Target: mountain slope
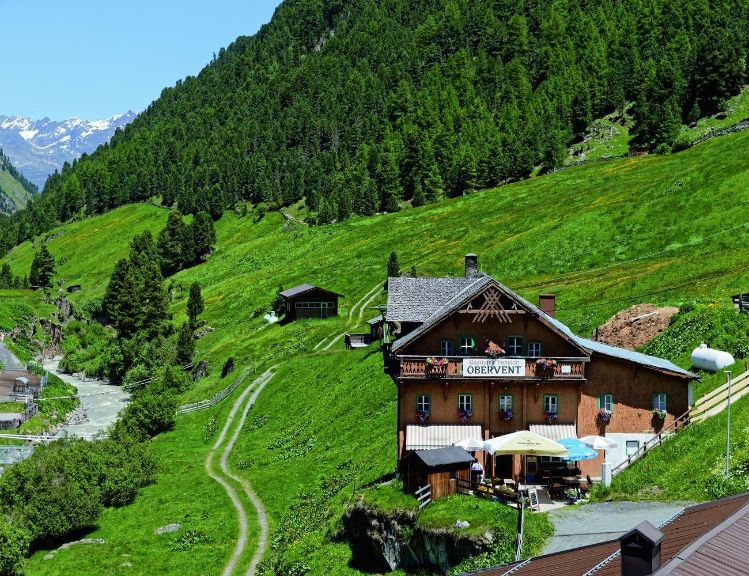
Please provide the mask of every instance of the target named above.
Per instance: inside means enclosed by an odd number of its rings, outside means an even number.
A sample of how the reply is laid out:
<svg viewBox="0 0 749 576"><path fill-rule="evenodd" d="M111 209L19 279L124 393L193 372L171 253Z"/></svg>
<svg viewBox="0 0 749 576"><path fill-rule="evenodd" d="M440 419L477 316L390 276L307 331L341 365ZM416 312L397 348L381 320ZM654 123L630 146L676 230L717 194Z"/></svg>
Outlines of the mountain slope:
<svg viewBox="0 0 749 576"><path fill-rule="evenodd" d="M183 321L188 285L200 282L207 308L202 317L214 329L198 341L199 355L208 359L211 373L183 395L183 402L204 399L229 384L219 375L226 358L233 355L238 367L256 366L258 372L278 362L279 372L262 393L230 461L236 473L249 480L266 506L277 545L267 557L281 563L277 574L290 574L289 566L310 566L309 574L353 574L348 546L330 541L339 517L358 487L392 470L394 459L395 390L382 370L376 349L346 353L340 340L324 353L314 349L318 342L361 327L383 295L366 305L365 295L382 284L389 251L397 250L404 270L414 265L420 275L461 274L463 253L477 252L481 268L531 300L547 290L556 292L560 318L583 335L633 301L677 305L687 302L722 303L749 283L748 205L738 201L749 184L749 170L745 158L749 132L710 141L678 154L593 163L420 209L315 227L286 223L278 212L257 220L228 212L217 223L217 248L208 262L171 277L175 322ZM133 574L178 573L188 576L219 572L231 548L236 522L220 487L204 480L200 463L216 434L212 419L226 413L226 403L213 411L181 418L177 430L155 439L162 476L128 508L107 511L93 536L105 538L108 546L72 547L47 561L42 550L31 561L29 574L98 574L104 564L114 570L127 553ZM82 291L69 296L78 305L100 298L116 259L125 255L129 239L143 228L157 232L166 220L166 211L151 204L129 206L55 230L47 243L66 282L82 284ZM261 319L279 286L289 287L307 280L345 294L340 318L265 327ZM188 527L207 531L214 540L180 556L171 549L172 540L153 537L155 527L183 520ZM29 268L34 249L29 241L4 258L17 275ZM692 452L682 449L668 454L686 469ZM747 399L736 404L737 420L746 421ZM715 461L718 441L705 451ZM346 438L343 460L336 440Z"/></svg>
<svg viewBox="0 0 749 576"><path fill-rule="evenodd" d="M524 3L489 0L315 0L286 0L277 10L272 21L253 37L240 37L199 73L168 89L118 137L60 178L51 179L35 218L20 214L3 245L26 239L31 232L46 229L85 210L93 214L158 195L166 206L176 202L184 213L205 210L216 216L242 199L282 206L305 198L315 220L324 223L382 211L395 212L404 200L419 204L475 191L528 175L537 167L553 168L565 160L568 145L590 125L591 121L633 100L634 140L638 146L668 150L682 123L716 111L745 81L749 14L745 0L696 3L689 0L626 0L558 3L547 0Z"/></svg>
<svg viewBox="0 0 749 576"><path fill-rule="evenodd" d="M117 128L123 128L137 116L129 110L126 114L116 115L109 119L90 121L75 118L62 121L55 121L48 118L36 120L26 117L12 117L0 115L0 147L4 148L8 156L14 163L39 189L43 188L46 178L55 171L61 170L65 162L71 162L85 153L91 153L99 146L109 141Z"/></svg>
<svg viewBox="0 0 749 576"><path fill-rule="evenodd" d="M28 201L34 197L38 192L37 187L29 181L19 172L0 148L0 213L4 213L8 214L26 207Z"/></svg>

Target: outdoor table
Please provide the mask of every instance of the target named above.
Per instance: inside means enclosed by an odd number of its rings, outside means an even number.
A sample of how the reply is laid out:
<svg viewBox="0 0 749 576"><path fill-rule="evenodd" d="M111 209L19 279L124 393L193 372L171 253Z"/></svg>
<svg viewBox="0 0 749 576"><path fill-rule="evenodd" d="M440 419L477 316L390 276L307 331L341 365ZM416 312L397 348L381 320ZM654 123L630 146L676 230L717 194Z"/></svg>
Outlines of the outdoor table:
<svg viewBox="0 0 749 576"><path fill-rule="evenodd" d="M586 480L580 477L563 477L562 482L566 485L578 487L585 482L586 482Z"/></svg>

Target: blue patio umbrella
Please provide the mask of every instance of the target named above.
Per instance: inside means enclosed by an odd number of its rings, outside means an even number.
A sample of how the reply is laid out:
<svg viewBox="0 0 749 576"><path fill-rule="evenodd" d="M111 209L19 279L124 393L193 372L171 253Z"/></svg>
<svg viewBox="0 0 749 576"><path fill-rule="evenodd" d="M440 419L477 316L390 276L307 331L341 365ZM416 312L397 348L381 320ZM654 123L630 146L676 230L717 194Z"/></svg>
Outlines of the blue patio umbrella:
<svg viewBox="0 0 749 576"><path fill-rule="evenodd" d="M595 459L598 455L597 451L582 442L576 438L566 438L558 441L558 443L566 447L569 452L569 456L561 458L564 460L577 461Z"/></svg>

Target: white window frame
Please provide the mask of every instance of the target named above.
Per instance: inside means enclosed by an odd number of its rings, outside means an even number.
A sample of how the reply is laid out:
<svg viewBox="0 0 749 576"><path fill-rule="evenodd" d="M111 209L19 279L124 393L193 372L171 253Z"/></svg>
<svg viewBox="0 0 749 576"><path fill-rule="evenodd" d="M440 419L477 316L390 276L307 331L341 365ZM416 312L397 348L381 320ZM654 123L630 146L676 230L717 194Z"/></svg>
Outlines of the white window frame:
<svg viewBox="0 0 749 576"><path fill-rule="evenodd" d="M536 358L542 356L542 343L539 341L529 341L527 345L527 353L528 357Z"/></svg>
<svg viewBox="0 0 749 576"><path fill-rule="evenodd" d="M625 446L625 455L630 456L636 453L640 449L640 444L639 440L627 440ZM631 446L632 443L635 446Z"/></svg>
<svg viewBox="0 0 749 576"><path fill-rule="evenodd" d="M550 394L544 395L544 413L548 413L559 414L559 399L558 395Z"/></svg>
<svg viewBox="0 0 749 576"><path fill-rule="evenodd" d="M440 356L454 356L454 344L453 340L445 339L440 340Z"/></svg>
<svg viewBox="0 0 749 576"><path fill-rule="evenodd" d="M427 394L418 394L416 397L416 411L423 411L429 414L431 413L431 395Z"/></svg>
<svg viewBox="0 0 749 576"><path fill-rule="evenodd" d="M508 394L500 394L499 397L499 402L498 406L500 411L513 411L513 396ZM506 404L509 399L509 406Z"/></svg>
<svg viewBox="0 0 749 576"><path fill-rule="evenodd" d="M472 400L472 394L468 393L458 394L458 410L462 410L467 411L473 413Z"/></svg>
<svg viewBox="0 0 749 576"><path fill-rule="evenodd" d="M613 400L613 394L609 393L605 393L600 395L599 396L599 404L600 404L599 408L602 409L608 410L609 412L613 412L614 403Z"/></svg>
<svg viewBox="0 0 749 576"><path fill-rule="evenodd" d="M522 336L511 335L507 337L507 354L510 356L523 356L523 346L524 340Z"/></svg>
<svg viewBox="0 0 749 576"><path fill-rule="evenodd" d="M652 402L653 406L652 407L653 410L661 410L667 413L667 394L662 392L658 393L654 393L652 397Z"/></svg>
<svg viewBox="0 0 749 576"><path fill-rule="evenodd" d="M469 356L474 354L476 350L476 340L474 336L470 335L463 335L459 337L459 349L462 356Z"/></svg>

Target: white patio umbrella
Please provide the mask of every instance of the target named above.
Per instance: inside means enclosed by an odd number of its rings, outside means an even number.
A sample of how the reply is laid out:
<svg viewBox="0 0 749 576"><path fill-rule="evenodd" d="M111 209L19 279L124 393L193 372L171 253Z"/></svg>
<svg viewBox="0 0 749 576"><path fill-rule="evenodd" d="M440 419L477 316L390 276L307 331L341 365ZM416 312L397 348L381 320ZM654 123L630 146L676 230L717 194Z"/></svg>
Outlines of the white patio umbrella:
<svg viewBox="0 0 749 576"><path fill-rule="evenodd" d="M483 441L475 438L467 438L454 443L453 446L458 446L463 448L467 451L481 451L485 450Z"/></svg>
<svg viewBox="0 0 749 576"><path fill-rule="evenodd" d="M485 449L493 456L497 454L507 455L518 454L525 456L526 477L527 475L527 455L533 455L546 456L567 457L569 453L568 449L556 442L545 437L528 430L519 431L493 438L484 442Z"/></svg>
<svg viewBox="0 0 749 576"><path fill-rule="evenodd" d="M596 450L605 450L615 448L619 445L617 442L609 438L604 437L595 435L591 435L580 438L580 441Z"/></svg>

